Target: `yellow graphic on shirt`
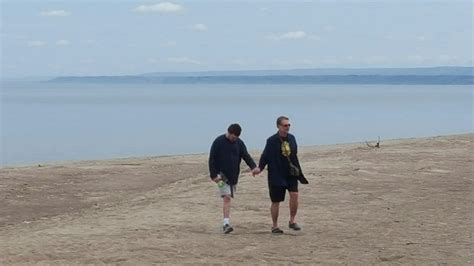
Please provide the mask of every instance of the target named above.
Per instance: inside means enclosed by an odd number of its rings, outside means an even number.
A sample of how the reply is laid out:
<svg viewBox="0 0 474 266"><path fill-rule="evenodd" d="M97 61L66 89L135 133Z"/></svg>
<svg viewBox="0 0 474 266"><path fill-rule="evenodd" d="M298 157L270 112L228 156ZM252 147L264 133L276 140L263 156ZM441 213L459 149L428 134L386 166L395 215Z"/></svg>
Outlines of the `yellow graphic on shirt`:
<svg viewBox="0 0 474 266"><path fill-rule="evenodd" d="M290 145L288 141L283 141L281 145L281 149L282 153L283 156L288 157L291 155L291 150Z"/></svg>

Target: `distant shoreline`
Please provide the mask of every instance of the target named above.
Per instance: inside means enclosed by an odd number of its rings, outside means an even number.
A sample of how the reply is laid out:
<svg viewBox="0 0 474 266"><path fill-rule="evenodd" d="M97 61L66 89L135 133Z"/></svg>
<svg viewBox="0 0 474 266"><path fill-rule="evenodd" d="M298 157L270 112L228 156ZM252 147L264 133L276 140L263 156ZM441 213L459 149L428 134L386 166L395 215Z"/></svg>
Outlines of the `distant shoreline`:
<svg viewBox="0 0 474 266"><path fill-rule="evenodd" d="M327 68L305 69L271 70L213 71L187 72L159 72L131 75L115 75L107 76L103 75L91 76L64 76L58 77L48 80L48 82L57 83L120 83L141 84L145 83L156 84L377 84L412 85L425 84L429 85L434 84L446 85L450 84L455 85L469 85L474 84L474 67L423 67L421 68Z"/></svg>
<svg viewBox="0 0 474 266"><path fill-rule="evenodd" d="M282 75L278 76L194 76L172 77L123 76L101 76L79 77L60 77L47 81L54 83L105 83L109 84L120 83L145 84L149 83L154 84L358 84L383 84L406 85L418 85L425 84L430 85L434 84L447 85L469 85L474 84L474 76L465 75L461 76L442 75L436 76L400 75L391 76L373 75L368 76L364 75L335 75L313 76L293 76Z"/></svg>

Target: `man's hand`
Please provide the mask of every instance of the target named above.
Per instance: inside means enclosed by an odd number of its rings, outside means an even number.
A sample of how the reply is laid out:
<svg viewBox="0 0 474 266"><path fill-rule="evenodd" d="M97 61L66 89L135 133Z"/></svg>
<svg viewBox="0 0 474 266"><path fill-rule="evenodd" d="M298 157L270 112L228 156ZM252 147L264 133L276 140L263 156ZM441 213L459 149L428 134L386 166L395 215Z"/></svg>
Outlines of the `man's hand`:
<svg viewBox="0 0 474 266"><path fill-rule="evenodd" d="M260 174L261 172L260 168L257 167L252 170L252 175L254 176Z"/></svg>
<svg viewBox="0 0 474 266"><path fill-rule="evenodd" d="M216 176L216 177L212 179L215 183L217 183L222 180L221 176L219 175Z"/></svg>

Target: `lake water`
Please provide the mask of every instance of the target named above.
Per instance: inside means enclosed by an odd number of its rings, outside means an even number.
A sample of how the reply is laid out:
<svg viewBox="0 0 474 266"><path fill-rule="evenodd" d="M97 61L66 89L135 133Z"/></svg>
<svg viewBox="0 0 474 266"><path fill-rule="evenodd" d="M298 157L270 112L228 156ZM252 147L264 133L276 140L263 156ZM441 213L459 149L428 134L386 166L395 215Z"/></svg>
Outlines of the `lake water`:
<svg viewBox="0 0 474 266"><path fill-rule="evenodd" d="M430 136L473 132L473 86L365 85L173 85L149 84L56 84L36 82L12 82L3 81L1 96L1 165L35 164L54 161L110 158L136 156L199 153L208 152L212 142L217 135L224 133L229 123L238 122L243 126L242 138L250 149L262 149L267 137L276 132L275 119L280 115L289 115L292 126L291 131L295 134L300 145L309 145L376 140L379 136L383 139Z"/></svg>

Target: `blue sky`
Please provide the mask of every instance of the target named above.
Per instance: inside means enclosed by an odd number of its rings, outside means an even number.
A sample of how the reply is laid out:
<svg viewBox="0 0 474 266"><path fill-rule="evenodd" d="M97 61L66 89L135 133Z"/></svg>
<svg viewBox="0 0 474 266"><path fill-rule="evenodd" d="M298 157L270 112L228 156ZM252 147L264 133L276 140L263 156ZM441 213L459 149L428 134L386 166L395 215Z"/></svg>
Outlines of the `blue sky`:
<svg viewBox="0 0 474 266"><path fill-rule="evenodd" d="M78 75L117 75L169 71L317 68L322 67L406 67L460 65L465 66L473 64L473 1L426 1L419 0L377 1L153 1L6 1L2 2L1 36L2 54L1 58L2 76L7 77Z"/></svg>

